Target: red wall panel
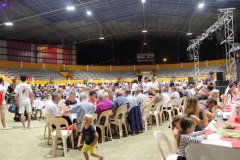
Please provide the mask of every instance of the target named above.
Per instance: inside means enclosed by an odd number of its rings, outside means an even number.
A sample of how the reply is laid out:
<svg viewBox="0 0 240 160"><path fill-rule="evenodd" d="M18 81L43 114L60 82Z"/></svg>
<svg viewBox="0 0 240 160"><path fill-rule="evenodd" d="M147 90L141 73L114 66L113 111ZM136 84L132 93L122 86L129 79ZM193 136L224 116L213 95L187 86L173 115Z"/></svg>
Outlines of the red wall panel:
<svg viewBox="0 0 240 160"><path fill-rule="evenodd" d="M8 60L15 61L20 61L31 62L31 43L27 43L15 41L8 41L7 44L7 50L8 56Z"/></svg>

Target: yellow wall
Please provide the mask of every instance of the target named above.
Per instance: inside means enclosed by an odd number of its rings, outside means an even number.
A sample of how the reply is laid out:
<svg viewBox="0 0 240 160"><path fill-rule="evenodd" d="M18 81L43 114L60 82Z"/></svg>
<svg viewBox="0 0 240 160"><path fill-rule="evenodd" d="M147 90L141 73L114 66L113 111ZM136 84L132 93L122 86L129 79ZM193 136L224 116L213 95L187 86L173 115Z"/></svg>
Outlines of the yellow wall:
<svg viewBox="0 0 240 160"><path fill-rule="evenodd" d="M208 65L211 66L220 66L222 64L223 65L227 64L226 63L225 59L221 59L223 60L216 60L208 61Z"/></svg>
<svg viewBox="0 0 240 160"><path fill-rule="evenodd" d="M157 65L136 65L135 68L135 70L156 70L157 69Z"/></svg>
<svg viewBox="0 0 240 160"><path fill-rule="evenodd" d="M87 66L77 65L66 65L66 69L69 70L87 70Z"/></svg>
<svg viewBox="0 0 240 160"><path fill-rule="evenodd" d="M121 71L128 70L134 70L134 67L132 66L112 66L111 69L112 67L112 71L123 70Z"/></svg>
<svg viewBox="0 0 240 160"><path fill-rule="evenodd" d="M88 66L88 70L91 71L99 71L97 70L104 71L109 71L110 70L110 66Z"/></svg>
<svg viewBox="0 0 240 160"><path fill-rule="evenodd" d="M164 65L159 65L159 69L176 69L181 68L181 64L162 64Z"/></svg>
<svg viewBox="0 0 240 160"><path fill-rule="evenodd" d="M0 61L0 67L14 68L21 68L21 62L5 61Z"/></svg>
<svg viewBox="0 0 240 160"><path fill-rule="evenodd" d="M62 67L62 65L56 64L43 64L45 65L45 69L50 70L60 70Z"/></svg>
<svg viewBox="0 0 240 160"><path fill-rule="evenodd" d="M41 63L34 63L24 62L23 64L23 68L37 69L43 69L43 64Z"/></svg>
<svg viewBox="0 0 240 160"><path fill-rule="evenodd" d="M110 68L114 71L130 70L134 70L134 65L122 66L92 66L74 65L66 65L66 69L69 70L87 70L87 67L89 71L93 70L94 71L100 70L101 71L110 71ZM135 70L156 70L158 66L159 68L160 69L177 69L181 68L181 63L177 64L171 64L151 65L135 65ZM17 68L21 68L21 62L5 61L0 61L0 67ZM23 68L42 69L43 65L42 63L38 63L22 62L23 66ZM57 64L44 64L45 68L45 69L52 70L59 70L63 68L63 65ZM207 62L208 66L216 66L225 65L225 59L221 59L223 60L215 60L209 61ZM188 63L182 63L184 69L185 68L194 68L194 63L192 62ZM206 61L203 61L199 63L201 68L206 66Z"/></svg>

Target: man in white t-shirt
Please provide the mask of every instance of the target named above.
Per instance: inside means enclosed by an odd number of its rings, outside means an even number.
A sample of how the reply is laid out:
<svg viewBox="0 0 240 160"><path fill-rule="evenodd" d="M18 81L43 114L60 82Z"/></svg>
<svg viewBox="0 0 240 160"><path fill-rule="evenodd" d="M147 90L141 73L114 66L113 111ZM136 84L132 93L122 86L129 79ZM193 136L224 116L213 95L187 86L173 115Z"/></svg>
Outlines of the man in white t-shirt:
<svg viewBox="0 0 240 160"><path fill-rule="evenodd" d="M6 92L6 88L4 87L3 82L4 82L2 78L0 76L0 91L2 95L2 104L0 104L0 112L1 120L3 128L4 129L8 129L10 128L6 126L5 114L6 104L5 98Z"/></svg>
<svg viewBox="0 0 240 160"><path fill-rule="evenodd" d="M25 127L25 118L24 114L25 110L27 111L28 115L28 128L30 128L31 116L32 112L32 108L31 104L33 96L33 93L30 85L26 83L26 79L27 77L22 75L20 78L22 82L18 85L17 86L15 90L16 96L16 102L19 109L19 113L21 114L21 121L23 125L24 129Z"/></svg>
<svg viewBox="0 0 240 160"><path fill-rule="evenodd" d="M157 81L155 76L152 77L151 88L154 88L155 90L159 90L159 83Z"/></svg>
<svg viewBox="0 0 240 160"><path fill-rule="evenodd" d="M149 90L147 90L147 85L148 77L145 77L143 82L142 83L143 93L145 93Z"/></svg>

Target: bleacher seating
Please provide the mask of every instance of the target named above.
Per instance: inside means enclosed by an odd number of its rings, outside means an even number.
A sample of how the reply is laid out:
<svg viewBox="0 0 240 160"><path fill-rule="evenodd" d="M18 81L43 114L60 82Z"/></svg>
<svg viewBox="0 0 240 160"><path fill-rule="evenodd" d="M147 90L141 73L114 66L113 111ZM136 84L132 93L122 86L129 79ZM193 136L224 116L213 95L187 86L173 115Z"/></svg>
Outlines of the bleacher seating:
<svg viewBox="0 0 240 160"><path fill-rule="evenodd" d="M58 71L52 70L46 70L26 69L6 68L0 68L0 74L2 74L8 77L9 78L14 77L18 77L23 74L28 75L26 76L34 77L35 80L48 80L53 79L58 80L62 80L67 79L60 75ZM74 79L78 80L79 79L104 79L111 80L116 79L120 77L124 79L131 78L136 78L136 75L137 71L70 71L70 72ZM194 68L186 69L181 69L161 69L156 72L156 76L160 78L168 78L177 77L175 78L182 77L190 77L194 75ZM216 66L212 67L201 67L199 76L207 76L210 70L211 71L218 72L222 70L220 67Z"/></svg>
<svg viewBox="0 0 240 160"><path fill-rule="evenodd" d="M58 71L52 70L42 70L28 69L24 69L8 68L0 68L0 74L2 74L9 78L14 77L20 77L22 75L26 75L32 77L36 80L44 80L57 79L61 80L66 79L60 75L59 75Z"/></svg>
<svg viewBox="0 0 240 160"><path fill-rule="evenodd" d="M179 77L191 77L193 76L195 71L194 72L194 68L189 68L191 69L170 69L158 70L156 76L159 77L163 78L176 77L176 78ZM207 76L210 70L211 71L212 71L216 73L216 72L220 72L221 70L222 69L217 66L212 66L214 67L210 66L212 67L203 67L199 68L199 76Z"/></svg>
<svg viewBox="0 0 240 160"><path fill-rule="evenodd" d="M124 78L135 78L136 76L136 75L135 71L72 71L71 74L73 75L74 79L82 79L86 78L89 79L115 79L119 77Z"/></svg>

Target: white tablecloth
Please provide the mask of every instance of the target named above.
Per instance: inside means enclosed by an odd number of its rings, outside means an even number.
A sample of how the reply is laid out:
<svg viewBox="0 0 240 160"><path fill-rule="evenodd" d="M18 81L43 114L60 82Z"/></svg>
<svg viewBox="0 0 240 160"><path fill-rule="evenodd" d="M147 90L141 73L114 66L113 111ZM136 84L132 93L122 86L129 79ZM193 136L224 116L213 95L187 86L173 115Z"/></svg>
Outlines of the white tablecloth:
<svg viewBox="0 0 240 160"><path fill-rule="evenodd" d="M209 135L207 140L205 140L200 144L192 144L188 146L186 150L186 154L187 160L240 160L240 148L232 148L231 142L227 141L224 141L220 139L220 135L219 135L216 133ZM214 126L215 121L212 121L207 128L207 129L216 130L216 129ZM224 115L228 115L230 114L229 112L225 112Z"/></svg>

